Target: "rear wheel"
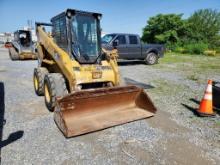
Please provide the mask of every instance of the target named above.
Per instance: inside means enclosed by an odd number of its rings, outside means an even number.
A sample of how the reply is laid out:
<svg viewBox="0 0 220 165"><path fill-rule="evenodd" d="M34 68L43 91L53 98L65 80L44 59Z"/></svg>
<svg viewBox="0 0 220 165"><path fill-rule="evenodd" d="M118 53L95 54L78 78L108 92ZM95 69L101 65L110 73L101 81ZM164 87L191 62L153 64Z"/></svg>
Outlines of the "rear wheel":
<svg viewBox="0 0 220 165"><path fill-rule="evenodd" d="M35 93L39 96L43 96L44 94L44 78L47 73L48 75L48 71L47 68L43 67L37 67L39 68L35 68L34 71L33 78Z"/></svg>
<svg viewBox="0 0 220 165"><path fill-rule="evenodd" d="M151 65L158 63L158 57L156 53L152 52L150 52L147 56L145 60L146 64Z"/></svg>
<svg viewBox="0 0 220 165"><path fill-rule="evenodd" d="M48 109L48 110L53 111L55 106L56 97L60 97L64 96L69 93L68 92L65 81L64 77L61 74L57 73L50 73L52 74L47 74L44 79L44 87L45 103Z"/></svg>
<svg viewBox="0 0 220 165"><path fill-rule="evenodd" d="M9 47L9 55L12 61L19 60L19 56L15 49L16 48L11 47L10 49Z"/></svg>

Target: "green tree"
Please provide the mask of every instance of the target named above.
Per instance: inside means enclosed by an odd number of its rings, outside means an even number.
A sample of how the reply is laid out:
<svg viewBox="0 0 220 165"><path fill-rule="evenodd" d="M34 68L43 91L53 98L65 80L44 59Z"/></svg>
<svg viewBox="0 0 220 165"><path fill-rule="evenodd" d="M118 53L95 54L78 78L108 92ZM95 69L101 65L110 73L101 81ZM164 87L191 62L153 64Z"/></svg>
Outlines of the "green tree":
<svg viewBox="0 0 220 165"><path fill-rule="evenodd" d="M181 42L181 39L185 37L186 37L187 31L187 23L186 21L182 19L182 14L159 14L155 16L150 18L147 23L143 30L142 40L145 42L151 43L155 43L172 44Z"/></svg>
<svg viewBox="0 0 220 165"><path fill-rule="evenodd" d="M220 12L216 11L218 10L208 9L202 9L193 13L192 16L189 17L188 22L189 26L188 31L188 36L190 39L191 40L195 42L201 42L208 43L210 47L213 47L220 46Z"/></svg>

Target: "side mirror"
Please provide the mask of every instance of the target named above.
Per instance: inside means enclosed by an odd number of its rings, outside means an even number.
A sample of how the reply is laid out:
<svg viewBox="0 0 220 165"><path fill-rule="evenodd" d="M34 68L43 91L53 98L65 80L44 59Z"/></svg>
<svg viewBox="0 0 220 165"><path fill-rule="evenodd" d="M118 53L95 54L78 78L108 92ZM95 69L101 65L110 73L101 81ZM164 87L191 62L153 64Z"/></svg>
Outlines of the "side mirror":
<svg viewBox="0 0 220 165"><path fill-rule="evenodd" d="M119 44L119 40L114 40L112 44L112 45L115 49Z"/></svg>

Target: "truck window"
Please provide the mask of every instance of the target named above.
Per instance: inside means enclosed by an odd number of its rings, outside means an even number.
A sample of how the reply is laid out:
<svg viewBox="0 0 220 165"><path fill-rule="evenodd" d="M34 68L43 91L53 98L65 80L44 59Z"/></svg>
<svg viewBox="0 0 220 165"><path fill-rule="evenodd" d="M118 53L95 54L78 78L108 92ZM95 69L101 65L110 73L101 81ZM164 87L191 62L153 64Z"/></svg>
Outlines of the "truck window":
<svg viewBox="0 0 220 165"><path fill-rule="evenodd" d="M120 35L118 36L116 37L118 38L114 39L119 41L119 45L123 45L126 44L126 39L124 35Z"/></svg>
<svg viewBox="0 0 220 165"><path fill-rule="evenodd" d="M129 44L138 44L138 41L137 36L129 36Z"/></svg>
<svg viewBox="0 0 220 165"><path fill-rule="evenodd" d="M110 43L112 40L116 35L112 34L114 35L110 34L108 35L104 35L106 36L102 37L102 43L107 44L105 43Z"/></svg>

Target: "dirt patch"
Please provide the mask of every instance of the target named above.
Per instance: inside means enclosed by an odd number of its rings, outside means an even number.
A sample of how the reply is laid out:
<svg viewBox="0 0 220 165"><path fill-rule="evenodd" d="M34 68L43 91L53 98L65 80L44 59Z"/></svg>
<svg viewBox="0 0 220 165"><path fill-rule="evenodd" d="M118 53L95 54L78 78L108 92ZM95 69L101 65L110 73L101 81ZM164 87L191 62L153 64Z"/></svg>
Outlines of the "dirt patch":
<svg viewBox="0 0 220 165"><path fill-rule="evenodd" d="M174 121L170 119L171 115L168 113L161 110L159 110L156 115L152 118L151 118L146 121L150 124L149 125L155 128L158 128L164 131L164 132L171 133L177 133L175 132L182 133L186 133L190 131L189 129L179 125Z"/></svg>
<svg viewBox="0 0 220 165"><path fill-rule="evenodd" d="M160 143L159 144L162 150L162 157L166 158L167 162L168 162L171 164L180 164L182 165L195 164L205 165L214 163L213 162L213 161L208 159L202 149L196 146L185 139L179 138L179 137L177 138L172 138L167 140Z"/></svg>

